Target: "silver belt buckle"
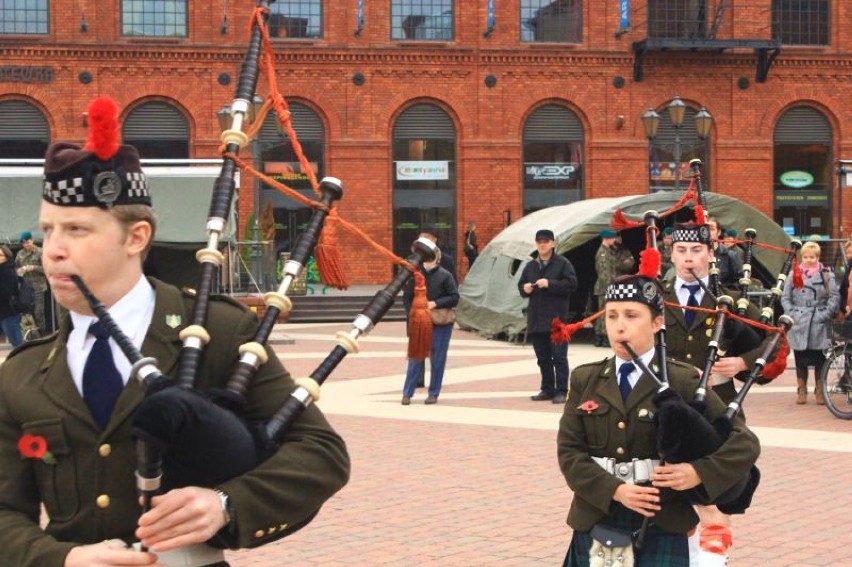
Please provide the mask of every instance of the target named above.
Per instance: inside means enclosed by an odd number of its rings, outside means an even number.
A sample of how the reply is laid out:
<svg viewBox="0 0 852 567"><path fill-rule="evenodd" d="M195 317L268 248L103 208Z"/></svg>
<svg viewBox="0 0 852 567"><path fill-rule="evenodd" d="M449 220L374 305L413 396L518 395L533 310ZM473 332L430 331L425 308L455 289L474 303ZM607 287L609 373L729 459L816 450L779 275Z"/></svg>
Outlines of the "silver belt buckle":
<svg viewBox="0 0 852 567"><path fill-rule="evenodd" d="M618 478L627 482L631 481L633 476L634 476L633 463L623 463L616 463L615 466L614 475Z"/></svg>

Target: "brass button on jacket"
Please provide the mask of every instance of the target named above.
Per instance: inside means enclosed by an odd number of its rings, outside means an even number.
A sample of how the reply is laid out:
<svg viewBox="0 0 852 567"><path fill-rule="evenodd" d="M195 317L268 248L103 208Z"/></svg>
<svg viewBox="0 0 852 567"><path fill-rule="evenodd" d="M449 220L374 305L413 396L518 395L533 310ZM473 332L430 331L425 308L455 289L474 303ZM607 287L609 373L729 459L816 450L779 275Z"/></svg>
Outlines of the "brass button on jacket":
<svg viewBox="0 0 852 567"><path fill-rule="evenodd" d="M96 501L96 505L100 508L104 509L110 506L110 498L107 494L102 494L97 497Z"/></svg>
<svg viewBox="0 0 852 567"><path fill-rule="evenodd" d="M104 444L98 447L98 454L102 457L108 457L111 453L112 448L110 444Z"/></svg>

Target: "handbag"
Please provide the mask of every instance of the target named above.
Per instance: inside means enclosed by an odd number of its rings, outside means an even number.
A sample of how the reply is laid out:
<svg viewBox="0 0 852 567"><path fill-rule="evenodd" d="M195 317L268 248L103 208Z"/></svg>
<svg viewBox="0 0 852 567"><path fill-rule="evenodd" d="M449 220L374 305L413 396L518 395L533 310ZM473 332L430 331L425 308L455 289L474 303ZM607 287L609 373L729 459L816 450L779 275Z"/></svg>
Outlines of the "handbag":
<svg viewBox="0 0 852 567"><path fill-rule="evenodd" d="M429 312L433 325L450 325L455 323L455 308L432 308Z"/></svg>
<svg viewBox="0 0 852 567"><path fill-rule="evenodd" d="M589 551L590 567L632 567L634 563L634 557L632 533L601 524L595 524L590 532L593 542Z"/></svg>

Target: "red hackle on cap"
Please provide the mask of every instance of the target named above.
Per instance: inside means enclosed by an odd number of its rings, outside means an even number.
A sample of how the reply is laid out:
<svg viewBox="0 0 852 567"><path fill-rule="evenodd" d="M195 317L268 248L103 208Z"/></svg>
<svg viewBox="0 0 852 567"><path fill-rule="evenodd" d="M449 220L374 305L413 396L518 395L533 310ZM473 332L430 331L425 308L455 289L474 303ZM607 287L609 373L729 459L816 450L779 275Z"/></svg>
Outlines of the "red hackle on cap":
<svg viewBox="0 0 852 567"><path fill-rule="evenodd" d="M409 316L408 331L408 350L407 355L410 360L423 361L429 356L432 342L432 321L429 312L426 290L425 276L418 270L414 273L415 287Z"/></svg>
<svg viewBox="0 0 852 567"><path fill-rule="evenodd" d="M805 284L804 283L803 275L800 264L797 260L793 262L792 279L792 284L795 289L803 289Z"/></svg>
<svg viewBox="0 0 852 567"><path fill-rule="evenodd" d="M643 221L632 221L625 216L621 208L618 208L614 214L610 222L610 225L614 230L619 231L631 229L643 226Z"/></svg>
<svg viewBox="0 0 852 567"><path fill-rule="evenodd" d="M638 275L653 279L657 278L659 275L661 267L661 255L658 249L651 248L647 248L640 253L640 259L639 268L637 274Z"/></svg>
<svg viewBox="0 0 852 567"><path fill-rule="evenodd" d="M775 357L771 362L765 365L762 374L762 378L766 380L772 380L777 377L785 371L787 364L787 360L789 353L789 344L785 334L781 339L782 344Z"/></svg>
<svg viewBox="0 0 852 567"><path fill-rule="evenodd" d="M98 158L104 161L113 157L119 150L119 139L118 106L114 99L107 97L102 97L92 101L87 110L87 118L89 129L87 140L83 149L93 151Z"/></svg>
<svg viewBox="0 0 852 567"><path fill-rule="evenodd" d="M698 225L702 225L706 224L706 219L705 212L703 208L700 204L697 199L697 195L696 194L695 207L695 221Z"/></svg>
<svg viewBox="0 0 852 567"><path fill-rule="evenodd" d="M604 314L606 310L602 310L576 323L570 324L562 323L557 316L552 320L551 329L551 342L554 344L559 344L570 341L573 335L587 324L592 322L596 319Z"/></svg>
<svg viewBox="0 0 852 567"><path fill-rule="evenodd" d="M332 209L325 220L315 252L316 263L322 280L328 286L343 290L349 288L349 280L343 268L343 263L340 257L337 234L338 218L337 209Z"/></svg>

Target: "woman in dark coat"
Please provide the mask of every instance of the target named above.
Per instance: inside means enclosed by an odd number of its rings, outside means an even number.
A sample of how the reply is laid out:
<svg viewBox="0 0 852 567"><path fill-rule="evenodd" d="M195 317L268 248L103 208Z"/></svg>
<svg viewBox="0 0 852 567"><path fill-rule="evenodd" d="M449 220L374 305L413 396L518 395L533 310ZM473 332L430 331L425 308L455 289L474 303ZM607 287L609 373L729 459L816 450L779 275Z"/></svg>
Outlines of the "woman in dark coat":
<svg viewBox="0 0 852 567"><path fill-rule="evenodd" d="M17 292L17 275L15 269L14 258L8 246L2 245L0 249L0 325L10 344L15 348L23 342L20 326L21 315L15 311L12 305L12 300Z"/></svg>
<svg viewBox="0 0 852 567"><path fill-rule="evenodd" d="M439 265L441 255L439 250L434 261L424 263L421 270L426 280L426 292L429 309L455 308L459 300L458 288L451 273ZM430 354L430 378L428 392L425 404L433 404L437 403L441 388L449 345L454 323L442 324L435 324L433 319L432 343ZM426 361L409 359L403 391L402 404L409 405L414 393L418 378L423 375ZM410 313L414 292L414 280L412 277L403 291L403 300L406 313Z"/></svg>

